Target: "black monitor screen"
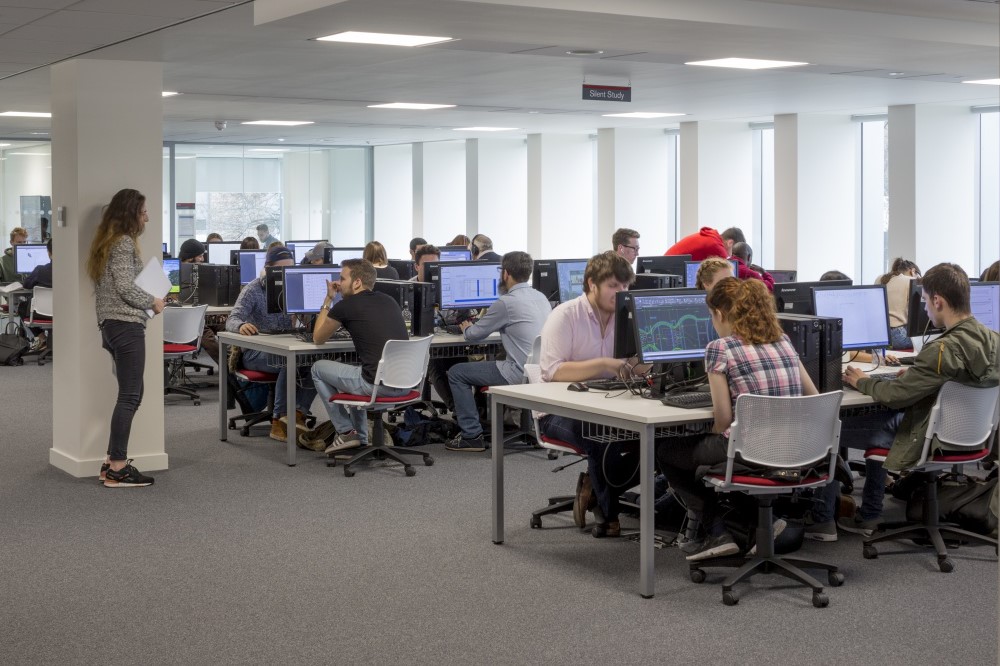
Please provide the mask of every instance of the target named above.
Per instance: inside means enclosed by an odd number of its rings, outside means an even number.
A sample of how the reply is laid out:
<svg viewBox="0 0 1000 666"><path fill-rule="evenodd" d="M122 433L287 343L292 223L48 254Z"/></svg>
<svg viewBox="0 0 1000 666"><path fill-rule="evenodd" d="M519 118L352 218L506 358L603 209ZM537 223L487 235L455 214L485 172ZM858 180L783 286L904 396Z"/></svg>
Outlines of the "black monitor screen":
<svg viewBox="0 0 1000 666"><path fill-rule="evenodd" d="M587 265L587 260L557 260L556 269L560 304L578 297L583 294L585 269Z"/></svg>
<svg viewBox="0 0 1000 666"><path fill-rule="evenodd" d="M814 309L817 316L834 317L843 319L843 350L889 348L890 342L886 290L883 285L860 285L848 287L814 287L813 292Z"/></svg>
<svg viewBox="0 0 1000 666"><path fill-rule="evenodd" d="M776 283L773 292L778 313L785 313L811 315L815 315L812 294L813 289L817 287L848 286L852 285L852 280L835 280L812 282Z"/></svg>
<svg viewBox="0 0 1000 666"><path fill-rule="evenodd" d="M472 256L471 252L466 246L444 246L440 248L440 262L472 261Z"/></svg>
<svg viewBox="0 0 1000 666"><path fill-rule="evenodd" d="M313 314L319 312L327 294L327 281L335 282L340 280L340 268L331 266L304 266L302 267L286 267L283 272L284 290L284 302L283 306L285 314ZM333 303L338 302L341 298L339 292Z"/></svg>
<svg viewBox="0 0 1000 666"><path fill-rule="evenodd" d="M180 260L176 258L168 258L163 260L163 269L166 276L170 281L171 285L170 293L178 293L180 290Z"/></svg>
<svg viewBox="0 0 1000 666"><path fill-rule="evenodd" d="M30 274L36 267L50 263L46 245L42 244L22 244L14 246L14 257L15 269L15 273L22 274Z"/></svg>
<svg viewBox="0 0 1000 666"><path fill-rule="evenodd" d="M339 248L326 248L324 255L324 263L334 265L341 265L345 260L352 259L360 259L363 257L364 247L341 247Z"/></svg>
<svg viewBox="0 0 1000 666"><path fill-rule="evenodd" d="M796 282L797 276L797 271L795 270L772 269L767 271L772 277L775 283L791 283Z"/></svg>
<svg viewBox="0 0 1000 666"><path fill-rule="evenodd" d="M439 305L443 309L482 308L490 305L499 298L500 275L500 262L463 262L461 263L442 263L439 267L440 274L438 284Z"/></svg>
<svg viewBox="0 0 1000 666"><path fill-rule="evenodd" d="M388 259L388 265L396 269L400 280L408 280L416 275L414 266L412 260L407 259L403 260L397 259ZM335 262L327 262L331 264Z"/></svg>
<svg viewBox="0 0 1000 666"><path fill-rule="evenodd" d="M646 272L677 275L682 277L686 275L686 263L692 260L691 254L678 255L641 257L637 258L636 269L636 273L646 273Z"/></svg>
<svg viewBox="0 0 1000 666"><path fill-rule="evenodd" d="M207 263L212 264L218 264L231 265L231 251L240 249L241 243L238 242L215 242L206 244L208 256Z"/></svg>
<svg viewBox="0 0 1000 666"><path fill-rule="evenodd" d="M664 363L704 359L706 344L718 337L713 327L704 292L685 289L685 293L662 294L651 294L647 292L632 292L630 301L638 355L641 363Z"/></svg>
<svg viewBox="0 0 1000 666"><path fill-rule="evenodd" d="M978 282L970 285L971 290L970 297L971 312L977 320L992 331L1000 332L1000 283L994 282Z"/></svg>
<svg viewBox="0 0 1000 666"><path fill-rule="evenodd" d="M240 273L240 281L241 285L246 285L260 275L264 268L267 252L264 250L240 250L236 253L237 259L236 263L239 267Z"/></svg>
<svg viewBox="0 0 1000 666"><path fill-rule="evenodd" d="M924 302L921 283L919 279L910 281L910 290L907 314L907 336L916 337L942 333L943 329L934 326L927 315Z"/></svg>

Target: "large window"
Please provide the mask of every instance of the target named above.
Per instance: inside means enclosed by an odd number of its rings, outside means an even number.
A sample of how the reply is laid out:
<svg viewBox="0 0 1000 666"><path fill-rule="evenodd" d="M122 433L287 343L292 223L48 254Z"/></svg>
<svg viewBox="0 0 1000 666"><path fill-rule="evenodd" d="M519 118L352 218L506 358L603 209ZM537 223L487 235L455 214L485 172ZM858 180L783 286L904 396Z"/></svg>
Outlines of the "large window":
<svg viewBox="0 0 1000 666"><path fill-rule="evenodd" d="M889 221L887 156L888 142L888 122L883 118L859 122L859 178L857 251L856 264L860 269L859 274L852 276L857 284L870 284L887 270L888 234Z"/></svg>
<svg viewBox="0 0 1000 666"><path fill-rule="evenodd" d="M0 209L2 233L0 247L7 247L10 230L16 227L26 228L31 242L41 241L46 234L51 234L52 207L51 200L51 151L49 142L29 142L10 140L0 140Z"/></svg>
<svg viewBox="0 0 1000 666"><path fill-rule="evenodd" d="M983 271L1000 258L1000 112L980 113L979 149L978 154L978 222L977 227L978 261L977 272Z"/></svg>

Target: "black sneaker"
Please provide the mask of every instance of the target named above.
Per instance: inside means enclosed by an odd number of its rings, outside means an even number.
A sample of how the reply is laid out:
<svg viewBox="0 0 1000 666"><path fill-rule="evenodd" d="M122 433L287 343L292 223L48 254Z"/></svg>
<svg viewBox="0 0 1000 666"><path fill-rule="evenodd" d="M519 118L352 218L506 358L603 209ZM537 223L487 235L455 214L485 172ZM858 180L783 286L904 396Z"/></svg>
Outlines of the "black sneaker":
<svg viewBox="0 0 1000 666"><path fill-rule="evenodd" d="M125 467L117 472L111 469L107 471L104 486L109 488L120 487L142 487L152 485L154 481L153 477L146 476L141 473L131 464L131 460L128 460Z"/></svg>
<svg viewBox="0 0 1000 666"><path fill-rule="evenodd" d="M727 532L719 536L706 538L700 551L687 556L687 561L698 561L711 558L734 555L738 554L740 550L730 534Z"/></svg>
<svg viewBox="0 0 1000 666"><path fill-rule="evenodd" d="M488 447L482 434L474 438L468 439L460 435L451 440L444 445L446 449L454 451L480 452L485 451Z"/></svg>

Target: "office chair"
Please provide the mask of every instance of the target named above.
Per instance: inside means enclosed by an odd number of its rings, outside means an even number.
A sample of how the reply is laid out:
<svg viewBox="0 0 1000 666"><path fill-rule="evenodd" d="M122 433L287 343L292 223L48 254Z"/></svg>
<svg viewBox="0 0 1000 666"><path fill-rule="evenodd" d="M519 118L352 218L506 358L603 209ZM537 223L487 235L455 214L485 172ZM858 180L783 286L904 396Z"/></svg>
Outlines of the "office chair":
<svg viewBox="0 0 1000 666"><path fill-rule="evenodd" d="M798 490L825 486L833 480L840 435L839 407L844 393L837 391L812 396L782 397L742 394L736 401L735 420L732 424L724 473L709 473L704 478L705 483L719 492L742 492L757 498L758 520L756 532L757 555L749 560L741 555L712 558L690 562L689 574L694 583L705 581L704 567L739 567L722 585L723 603L734 606L740 599L732 587L758 573L778 573L813 589L812 604L824 608L829 602L821 584L801 569L812 568L827 570L829 585L836 587L845 579L836 566L816 561L779 557L774 554L773 514L772 507L774 495L789 495ZM782 480L734 472L737 463L758 468L784 470L799 470L803 473L798 480Z"/></svg>
<svg viewBox="0 0 1000 666"><path fill-rule="evenodd" d="M957 536L964 540L993 546L996 553L998 540L951 525L941 524L936 484L941 472L959 464L982 462L991 452L994 433L1000 421L1000 387L984 388L968 387L949 380L943 385L931 410L920 460L908 470L927 472L923 508L923 522L909 524L863 539L863 555L867 560L879 557L875 543L906 538L929 538L935 549L940 572L950 573L955 567L948 557L943 535ZM889 449L868 449L865 458L885 462ZM932 443L935 438L949 449L935 451Z"/></svg>
<svg viewBox="0 0 1000 666"><path fill-rule="evenodd" d="M433 466L434 459L424 451L385 446L383 412L421 401L421 388L425 378L429 356L430 345L433 335L420 338L387 341L377 368L371 395L338 393L331 396L330 402L342 405L350 409L361 409L370 413L374 421L374 427L369 434L369 443L356 452L344 465L344 476L351 477L355 476L352 466L364 459L372 457L379 459L389 458L403 465L406 476L414 476L416 471L402 456L421 456L426 466ZM410 390L406 394L396 397L378 395L378 386ZM337 466L336 455L332 455L327 467Z"/></svg>
<svg viewBox="0 0 1000 666"><path fill-rule="evenodd" d="M36 286L33 290L30 307L29 319L24 322L24 326L43 329L48 331L48 339L46 349L38 354L37 361L38 365L44 365L44 360L52 355L52 340L54 301L52 288Z"/></svg>
<svg viewBox="0 0 1000 666"><path fill-rule="evenodd" d="M236 370L231 376L250 384L263 384L268 386L267 404L264 410L255 412L249 411L228 419L228 429L233 430L237 429L237 425L240 421L244 422L240 429L241 436L246 437L250 436L252 426L265 423L270 429L272 416L274 410L275 390L278 374L240 368ZM231 391L235 386L236 396L246 390L233 381L230 385ZM247 406L248 410L253 408Z"/></svg>
<svg viewBox="0 0 1000 666"><path fill-rule="evenodd" d="M200 397L196 390L184 385L186 378L184 361L189 357L196 355L199 350L207 305L170 307L163 310L163 349L165 381L164 394L178 394L188 396L195 405L200 405Z"/></svg>
<svg viewBox="0 0 1000 666"><path fill-rule="evenodd" d="M537 430L534 426L534 420L529 411L521 409L520 414L520 422L517 430L505 436L503 442L505 447L516 443L529 448L539 448ZM525 368L530 364L537 364L540 357L541 339L540 334L534 340L530 351L525 363ZM487 414L492 414L491 403L491 398L488 387L481 387L480 391L485 394L487 405ZM522 378L522 384L530 383L526 369ZM551 455L550 449L550 460L555 458Z"/></svg>

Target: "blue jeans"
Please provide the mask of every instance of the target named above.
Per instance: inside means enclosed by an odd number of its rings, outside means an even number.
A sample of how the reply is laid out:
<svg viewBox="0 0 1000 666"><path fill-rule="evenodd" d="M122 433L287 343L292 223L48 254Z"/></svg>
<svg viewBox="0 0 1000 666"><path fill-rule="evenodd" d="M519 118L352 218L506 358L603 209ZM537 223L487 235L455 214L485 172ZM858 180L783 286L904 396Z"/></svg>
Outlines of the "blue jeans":
<svg viewBox="0 0 1000 666"><path fill-rule="evenodd" d="M901 326L899 327L894 327L890 329L890 348L893 350L911 349L913 346L912 341L907 334L907 326Z"/></svg>
<svg viewBox="0 0 1000 666"><path fill-rule="evenodd" d="M586 453L591 484L599 506L607 522L617 521L619 517L619 497L626 490L638 483L638 466L639 462L635 443L621 442L607 444L584 438L582 434L582 422L577 420L550 414L543 417L538 424L543 435L572 444Z"/></svg>
<svg viewBox="0 0 1000 666"><path fill-rule="evenodd" d="M343 434L355 430L363 442L368 442L367 415L364 409L349 409L342 405L330 402L330 397L339 393L345 393L371 396L374 386L363 378L361 366L352 365L326 360L321 360L314 363L311 371L313 382L322 400L330 419L338 433ZM378 392L379 396L396 397L405 395L413 389L399 389L380 386Z"/></svg>
<svg viewBox="0 0 1000 666"><path fill-rule="evenodd" d="M873 448L890 448L903 417L903 410L892 410L871 413L856 417L849 417L842 420L840 443L841 447L865 450ZM866 473L862 496L862 504L858 513L862 520L874 520L881 516L883 507L886 473L882 463L874 460L866 460ZM826 523L834 520L836 516L836 508L841 489L839 483L835 481L819 489L814 496L813 519L815 523Z"/></svg>
<svg viewBox="0 0 1000 666"><path fill-rule="evenodd" d="M145 366L145 328L142 324L108 319L101 324L102 346L111 354L118 385L117 399L112 415L108 451L109 459L113 461L126 461L131 428L135 413L141 403L144 387L143 377Z"/></svg>
<svg viewBox="0 0 1000 666"><path fill-rule="evenodd" d="M247 369L262 372L273 373L278 369L278 375L275 386L273 418L280 418L288 413L286 401L287 397L286 389L287 370L282 357L255 350L244 349L241 359L242 366ZM296 396L297 410L307 414L316 395L316 390L309 381L308 367L296 367L296 374L297 387Z"/></svg>
<svg viewBox="0 0 1000 666"><path fill-rule="evenodd" d="M464 438L471 439L481 436L483 432L475 402L475 392L478 387L486 386L507 385L507 381L503 376L495 362L465 362L454 365L447 372L448 379L455 405L455 414Z"/></svg>

